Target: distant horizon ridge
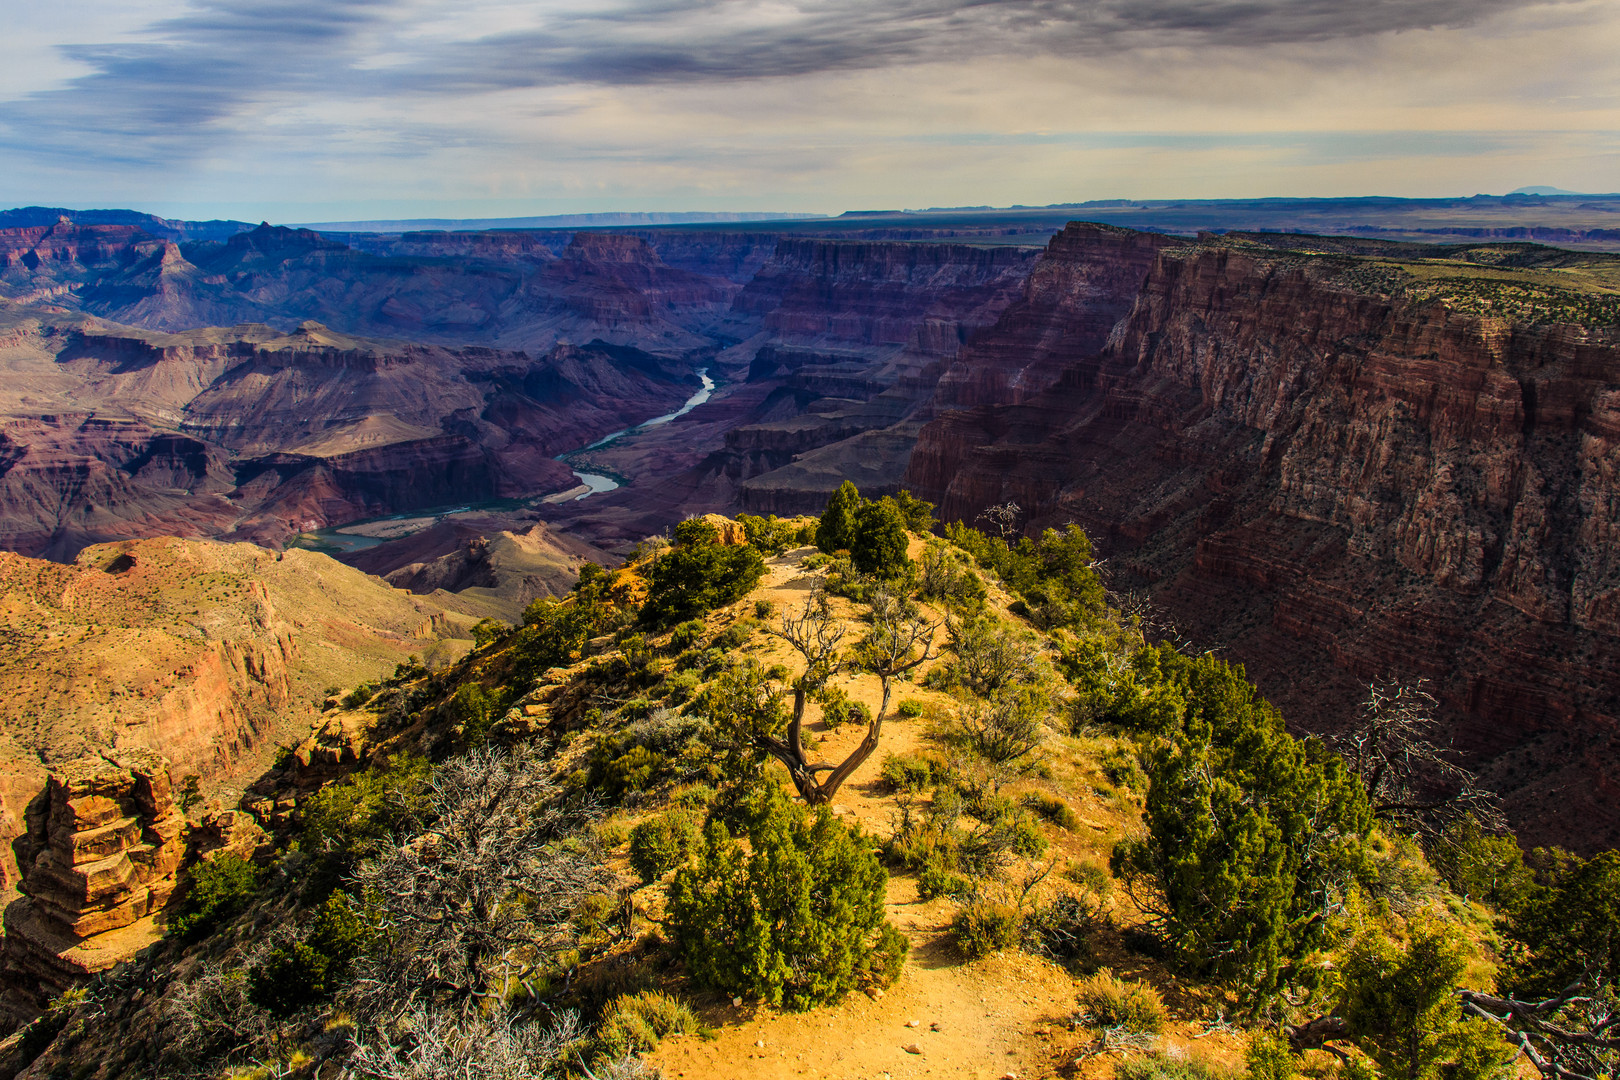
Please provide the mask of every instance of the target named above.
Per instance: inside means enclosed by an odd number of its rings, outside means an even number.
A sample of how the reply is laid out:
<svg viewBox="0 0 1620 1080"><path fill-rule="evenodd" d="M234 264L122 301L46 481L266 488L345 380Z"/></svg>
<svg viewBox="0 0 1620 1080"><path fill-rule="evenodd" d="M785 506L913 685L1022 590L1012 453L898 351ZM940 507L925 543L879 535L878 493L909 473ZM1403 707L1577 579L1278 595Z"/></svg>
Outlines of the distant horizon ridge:
<svg viewBox="0 0 1620 1080"><path fill-rule="evenodd" d="M805 212L750 212L704 211L665 212L644 211L640 212L608 212L488 218L409 218L287 223L287 227L307 229L324 232L361 232L482 231L503 228L553 228L679 224L701 224L816 219L827 215Z"/></svg>

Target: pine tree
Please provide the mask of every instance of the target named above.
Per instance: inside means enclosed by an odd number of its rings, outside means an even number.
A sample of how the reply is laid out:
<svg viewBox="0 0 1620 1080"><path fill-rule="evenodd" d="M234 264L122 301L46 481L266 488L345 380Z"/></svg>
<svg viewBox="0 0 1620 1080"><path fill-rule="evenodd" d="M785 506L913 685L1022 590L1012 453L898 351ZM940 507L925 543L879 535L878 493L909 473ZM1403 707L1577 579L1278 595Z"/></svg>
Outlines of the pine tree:
<svg viewBox="0 0 1620 1080"><path fill-rule="evenodd" d="M903 573L911 565L907 555L908 535L905 520L891 499L884 499L862 505L856 515L854 530L849 546L854 567L862 573L884 578L893 578Z"/></svg>
<svg viewBox="0 0 1620 1080"><path fill-rule="evenodd" d="M1373 822L1364 792L1339 759L1316 741L1302 742L1287 734L1275 709L1258 696L1241 669L1207 657L1191 659L1171 653L1165 671L1171 680L1159 697L1177 704L1178 721L1147 751L1146 837L1121 844L1113 856L1114 869L1154 912L1173 952L1185 967L1248 987L1257 1005L1281 986L1291 964L1321 938L1327 914L1363 867L1363 838Z"/></svg>
<svg viewBox="0 0 1620 1080"><path fill-rule="evenodd" d="M818 548L827 553L851 549L854 541L856 526L856 516L862 505L863 501L857 488L851 481L845 480L831 498L817 526L815 542Z"/></svg>

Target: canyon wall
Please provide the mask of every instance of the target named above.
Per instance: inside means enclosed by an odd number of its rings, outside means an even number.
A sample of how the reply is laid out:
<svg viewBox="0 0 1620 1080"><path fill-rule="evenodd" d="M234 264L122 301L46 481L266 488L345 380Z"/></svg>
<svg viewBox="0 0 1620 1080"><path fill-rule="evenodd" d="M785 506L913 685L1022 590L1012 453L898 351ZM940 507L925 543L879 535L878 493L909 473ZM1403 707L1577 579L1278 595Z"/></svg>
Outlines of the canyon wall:
<svg viewBox="0 0 1620 1080"><path fill-rule="evenodd" d="M1457 313L1438 302L1418 304L1367 287L1340 261L1281 255L1213 241L1161 250L1143 280L1139 296L1104 348L1066 363L1050 388L1028 396L999 374L995 350L984 351L986 372L966 371L940 397L959 402L963 386L985 386L973 408L943 411L922 433L906 481L950 517L970 519L988 504L1016 500L1033 526L1078 521L1096 536L1118 584L1142 583L1196 641L1226 646L1301 730L1331 730L1350 721L1364 681L1387 676L1428 679L1442 700L1456 744L1502 793L1525 839L1598 847L1620 841L1620 700L1620 547L1620 331L1554 322L1532 325ZM1087 333L1078 319L1064 332Z"/></svg>
<svg viewBox="0 0 1620 1080"><path fill-rule="evenodd" d="M701 329L725 314L744 274L763 260L759 236L680 241L661 238L677 264L666 263L644 237L622 233L518 234L415 234L357 248L311 231L265 225L218 240L173 244L130 225L78 225L64 218L52 226L0 230L0 300L15 304L52 301L79 311L150 330L181 332L203 327L263 323L288 331L311 318L350 334L544 351L563 341L602 339L675 356L711 345Z"/></svg>

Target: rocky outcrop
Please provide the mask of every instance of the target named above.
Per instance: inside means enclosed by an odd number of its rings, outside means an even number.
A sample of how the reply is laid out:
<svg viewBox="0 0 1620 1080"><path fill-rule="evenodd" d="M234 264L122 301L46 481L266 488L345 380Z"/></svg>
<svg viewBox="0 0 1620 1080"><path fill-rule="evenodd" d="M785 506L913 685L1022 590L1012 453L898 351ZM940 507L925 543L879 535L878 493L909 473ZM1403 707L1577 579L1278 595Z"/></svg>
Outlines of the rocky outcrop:
<svg viewBox="0 0 1620 1080"><path fill-rule="evenodd" d="M971 519L985 506L1012 498L1028 511L1031 525L1079 521L1099 538L1119 582L1146 584L1195 638L1225 643L1302 729L1332 729L1352 715L1362 680L1390 675L1428 678L1446 705L1457 742L1505 795L1525 837L1591 848L1620 841L1617 758L1620 572L1613 538L1620 523L1620 448L1614 387L1620 380L1620 332L1568 324L1528 325L1455 313L1439 302L1418 304L1370 287L1357 265L1214 241L1162 251L1107 347L1065 365L1056 384L1028 398L996 379L994 355L982 384L1010 400L942 414L922 433L906 481L951 517Z"/></svg>
<svg viewBox="0 0 1620 1080"><path fill-rule="evenodd" d="M439 664L456 656L476 616L454 615L432 598L411 596L315 552L275 553L253 546L154 538L86 549L72 566L0 553L0 844L27 829L25 809L58 762L149 749L171 762L177 779L196 774L205 786L260 769L279 740L307 730L328 685L348 687L385 673L413 654ZM0 847L0 897L16 886L21 871Z"/></svg>
<svg viewBox="0 0 1620 1080"><path fill-rule="evenodd" d="M167 762L157 755L134 750L66 762L52 770L45 789L28 807L26 832L14 845L23 876L19 888L23 895L5 908L0 980L6 988L0 1007L13 1025L28 1021L59 993L128 958L163 934L156 918L176 888L176 874L185 852L184 818L171 797Z"/></svg>

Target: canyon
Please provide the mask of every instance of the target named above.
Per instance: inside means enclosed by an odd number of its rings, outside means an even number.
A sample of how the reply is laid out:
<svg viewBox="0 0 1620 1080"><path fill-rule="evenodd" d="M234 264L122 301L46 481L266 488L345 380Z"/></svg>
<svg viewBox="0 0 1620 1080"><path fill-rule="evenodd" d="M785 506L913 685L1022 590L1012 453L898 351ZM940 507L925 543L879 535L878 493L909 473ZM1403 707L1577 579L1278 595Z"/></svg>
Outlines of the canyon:
<svg viewBox="0 0 1620 1080"><path fill-rule="evenodd" d="M1619 840L1620 565L1616 552L1620 283L1613 256L1518 243L1412 244L1279 233L1178 236L1105 224L1147 207L1116 206L1044 236L1044 213L852 216L832 221L602 229L340 234L262 226L219 235L152 234L135 222L41 223L0 231L0 547L66 561L90 545L150 536L218 537L280 547L302 534L377 518L409 518L337 557L422 601L511 620L529 599L560 591L583 560L610 563L642 538L694 513L815 513L844 478L874 496L909 488L951 520L974 520L988 505L1017 502L1026 531L1077 521L1095 537L1110 584L1189 643L1243 663L1298 731L1342 731L1374 678L1425 679L1441 700L1449 737L1503 797L1524 838L1591 849ZM702 372L717 385L702 402L666 424L638 427L693 398ZM579 498L582 473L607 477L614 490ZM1404 232L1443 237L1444 222L1425 218ZM1602 247L1600 220L1576 240Z"/></svg>
<svg viewBox="0 0 1620 1080"><path fill-rule="evenodd" d="M1620 842L1620 625L1620 565L1616 556L1620 334L1612 317L1587 320L1562 312L1534 321L1468 312L1471 288L1444 300L1414 298L1375 276L1372 262L1342 258L1343 243L1311 256L1300 238L1226 238L1160 249L1130 309L1101 346L1045 371L1031 394L1006 372L1006 356L1037 357L1033 339L1080 340L1093 331L1090 300L1074 289L1013 310L967 350L939 384L950 402L920 434L905 481L949 518L970 519L987 505L1017 502L1031 528L1076 521L1095 537L1115 588L1143 590L1196 643L1242 662L1299 731L1335 732L1349 725L1371 679L1425 680L1442 702L1452 742L1499 793L1524 839L1596 848ZM1073 261L1056 240L1047 259Z"/></svg>

